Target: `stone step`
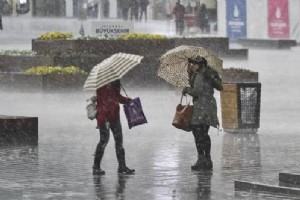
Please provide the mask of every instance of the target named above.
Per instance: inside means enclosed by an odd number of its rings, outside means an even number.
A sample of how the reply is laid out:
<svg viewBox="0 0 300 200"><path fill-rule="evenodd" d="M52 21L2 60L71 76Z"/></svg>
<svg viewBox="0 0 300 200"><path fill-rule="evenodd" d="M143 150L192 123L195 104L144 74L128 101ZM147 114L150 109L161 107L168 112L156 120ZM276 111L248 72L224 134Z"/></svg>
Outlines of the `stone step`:
<svg viewBox="0 0 300 200"><path fill-rule="evenodd" d="M246 191L250 192L252 191L259 192L263 192L275 194L280 194L296 196L300 196L300 189L298 188L287 187L272 185L259 183L255 182L251 182L245 181L235 180L234 182L234 186L235 190L242 191Z"/></svg>
<svg viewBox="0 0 300 200"><path fill-rule="evenodd" d="M300 186L300 174L292 173L279 173L279 180L281 183L285 183L289 184L296 185Z"/></svg>

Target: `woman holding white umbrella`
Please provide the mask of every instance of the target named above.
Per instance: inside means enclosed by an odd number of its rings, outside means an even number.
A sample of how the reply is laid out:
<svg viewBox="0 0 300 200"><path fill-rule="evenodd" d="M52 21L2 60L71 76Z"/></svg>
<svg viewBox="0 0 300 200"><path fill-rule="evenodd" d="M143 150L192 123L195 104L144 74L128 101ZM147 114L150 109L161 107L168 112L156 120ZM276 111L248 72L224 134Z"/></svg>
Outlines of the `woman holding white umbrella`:
<svg viewBox="0 0 300 200"><path fill-rule="evenodd" d="M130 169L126 166L125 157L125 151L123 145L123 139L122 128L120 120L120 108L119 104L125 104L131 102L131 98L122 96L120 92L121 85L120 80L125 74L140 63L144 56L122 53L117 53L104 60L93 68L90 73L85 82L84 87L85 90L89 90L96 91L96 97L92 99L97 102L97 115L96 113L97 124L100 131L100 140L96 148L93 169L94 174L104 175L105 171L101 169L100 165L104 152L106 146L109 140L110 130L112 131L115 141L116 156L119 164L118 173L128 174L132 174L136 171L134 169Z"/></svg>
<svg viewBox="0 0 300 200"><path fill-rule="evenodd" d="M101 169L100 165L104 152L106 146L109 140L110 130L112 131L115 140L115 144L116 154L119 165L118 169L118 173L132 174L136 171L134 169L130 169L126 166L125 157L125 151L123 145L123 139L122 128L120 120L120 108L119 103L123 104L128 103L132 100L131 99L120 94L120 80L117 80L110 83L99 88L96 92L97 110L97 114L96 118L98 127L100 132L100 140L96 148L94 160L93 171L94 174L105 174L105 171Z"/></svg>

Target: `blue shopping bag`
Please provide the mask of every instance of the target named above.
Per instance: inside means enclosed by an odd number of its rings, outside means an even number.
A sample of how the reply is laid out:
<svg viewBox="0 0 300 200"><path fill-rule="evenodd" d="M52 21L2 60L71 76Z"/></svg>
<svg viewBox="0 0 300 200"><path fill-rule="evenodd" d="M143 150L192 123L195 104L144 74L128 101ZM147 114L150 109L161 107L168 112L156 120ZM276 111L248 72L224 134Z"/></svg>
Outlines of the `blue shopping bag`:
<svg viewBox="0 0 300 200"><path fill-rule="evenodd" d="M129 129L130 129L135 126L141 125L142 124L147 123L147 120L143 111L140 99L139 96L128 103L123 105L124 110L128 123Z"/></svg>

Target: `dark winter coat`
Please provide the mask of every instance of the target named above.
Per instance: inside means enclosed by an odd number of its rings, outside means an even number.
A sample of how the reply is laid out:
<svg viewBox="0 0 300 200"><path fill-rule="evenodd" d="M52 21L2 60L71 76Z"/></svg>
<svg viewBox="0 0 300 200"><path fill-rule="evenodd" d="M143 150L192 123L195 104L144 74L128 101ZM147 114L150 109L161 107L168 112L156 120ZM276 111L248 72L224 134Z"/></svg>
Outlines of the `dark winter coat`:
<svg viewBox="0 0 300 200"><path fill-rule="evenodd" d="M149 6L149 1L147 0L140 0L140 6L142 10L148 9L147 8L148 4Z"/></svg>
<svg viewBox="0 0 300 200"><path fill-rule="evenodd" d="M119 103L124 104L130 101L130 99L121 95L120 92L120 85L119 83L115 84L110 83L96 90L97 98L97 115L96 117L98 126L100 127L104 125L106 121L111 122L112 122L120 120L120 113L119 115L120 108Z"/></svg>
<svg viewBox="0 0 300 200"><path fill-rule="evenodd" d="M124 8L129 8L131 3L131 1L129 0L122 0L121 3L121 7Z"/></svg>
<svg viewBox="0 0 300 200"><path fill-rule="evenodd" d="M190 83L190 87L185 88L183 92L192 96L193 98L194 109L192 119L191 125L206 124L217 128L219 125L217 114L217 106L216 101L214 97L214 88L218 90L222 90L222 85L221 80L216 73L211 70L204 69L201 73L194 73L190 74L190 78L189 79Z"/></svg>
<svg viewBox="0 0 300 200"><path fill-rule="evenodd" d="M176 3L176 5L173 10L173 14L175 15L175 20L178 21L184 21L184 18L185 10L184 6L179 3Z"/></svg>
<svg viewBox="0 0 300 200"><path fill-rule="evenodd" d="M197 15L197 21L199 28L206 28L208 25L208 13L205 5L203 3L202 5L197 12L198 12Z"/></svg>

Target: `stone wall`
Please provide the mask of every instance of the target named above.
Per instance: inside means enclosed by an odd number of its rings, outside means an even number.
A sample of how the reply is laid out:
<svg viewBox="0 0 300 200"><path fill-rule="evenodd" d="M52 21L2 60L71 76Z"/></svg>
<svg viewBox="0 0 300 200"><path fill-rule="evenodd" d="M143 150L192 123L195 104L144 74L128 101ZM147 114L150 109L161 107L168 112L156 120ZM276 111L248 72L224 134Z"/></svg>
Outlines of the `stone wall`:
<svg viewBox="0 0 300 200"><path fill-rule="evenodd" d="M0 72L20 72L25 70L31 67L36 66L45 66L45 65L49 66L54 65L54 62L53 57L44 55L28 56L23 55L19 56L12 56L4 55L0 55Z"/></svg>
<svg viewBox="0 0 300 200"><path fill-rule="evenodd" d="M37 145L38 143L38 118L36 117L24 117L10 116L6 116L0 115L0 144L3 148L3 146L18 145Z"/></svg>
<svg viewBox="0 0 300 200"><path fill-rule="evenodd" d="M78 90L82 90L83 84L87 77L86 75L59 74L43 75L32 75L21 73L0 73L0 89L3 90L36 91L53 91Z"/></svg>

